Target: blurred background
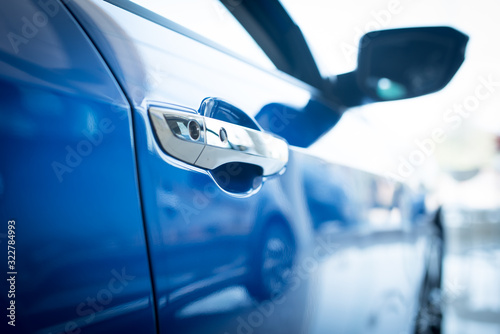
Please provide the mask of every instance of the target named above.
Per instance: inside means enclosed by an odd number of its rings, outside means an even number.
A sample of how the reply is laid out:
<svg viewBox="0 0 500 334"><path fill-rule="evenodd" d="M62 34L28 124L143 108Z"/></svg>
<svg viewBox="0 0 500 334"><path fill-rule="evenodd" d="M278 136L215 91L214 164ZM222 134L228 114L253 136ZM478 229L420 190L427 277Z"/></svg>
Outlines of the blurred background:
<svg viewBox="0 0 500 334"><path fill-rule="evenodd" d="M391 177L401 179L415 187L424 187L433 193L432 201L442 204L446 236L446 256L444 264L443 293L441 300L445 308L444 333L500 333L500 45L496 36L500 28L500 2L489 0L430 1L398 0L335 2L324 0L282 0L283 4L302 29L324 74L332 75L351 71L356 67L357 42L364 33L375 30L413 26L436 25L448 25L464 32L470 36L465 62L453 80L444 90L421 98L363 106L346 114L339 125L312 146L316 154L331 161L352 165ZM438 142L432 134L437 132L441 134Z"/></svg>

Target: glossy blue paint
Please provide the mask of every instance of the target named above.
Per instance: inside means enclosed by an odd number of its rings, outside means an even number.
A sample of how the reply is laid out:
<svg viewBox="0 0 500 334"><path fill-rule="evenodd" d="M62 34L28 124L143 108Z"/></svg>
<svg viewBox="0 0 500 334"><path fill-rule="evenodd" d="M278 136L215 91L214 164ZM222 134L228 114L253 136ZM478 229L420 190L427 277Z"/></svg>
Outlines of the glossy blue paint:
<svg viewBox="0 0 500 334"><path fill-rule="evenodd" d="M147 112L148 107L175 104L195 111L206 97L220 97L252 116L256 115L268 130L279 125L283 136L300 146L307 146L311 141L309 130L318 122L317 130L324 131L338 120L335 110L328 114L328 106L319 102L316 90L286 76L256 68L192 38L169 29L169 22L155 16L154 23L145 17L145 11L134 12L134 7L123 2L125 10L108 3L76 1L70 7L105 57L132 104L134 111L134 130L140 182L153 270L160 332L188 332L196 327L212 333L217 326L206 325L221 315L210 313L218 306L207 302L233 287L248 285L256 268L254 258L259 254L264 231L273 223L283 224L289 230L300 250L306 251L320 225L341 221L333 227L349 241L338 247L353 247L360 251L356 261L383 261L385 253L372 250L381 248L396 252L396 261L403 261L406 253L414 261L411 268L393 267L388 277L384 273L372 274L382 279L360 295L378 294L391 285L409 300L408 312L412 312L425 262L424 251L427 246L426 234L411 230L407 212L398 203L397 186L371 174L340 166L319 167L317 160L292 147L286 173L266 181L260 191L250 197L240 198L219 189L208 172L185 164L166 155L157 144ZM330 189L328 203L312 193L311 182ZM290 120L275 112L277 106L301 112ZM200 303L209 305L208 310L193 312L191 308ZM370 317L368 310L359 307L356 318ZM340 285L334 290L339 294L352 299L344 291L349 287ZM401 275L415 277L410 285L398 280ZM343 328L355 328L357 321L346 317L350 325L342 324ZM300 138L300 125L305 126L304 138ZM226 174L238 173L237 167ZM315 117L306 122L307 114ZM315 174L314 178L307 177L306 173Z"/></svg>
<svg viewBox="0 0 500 334"><path fill-rule="evenodd" d="M290 234L290 244L297 248L298 273L291 273L300 292L309 285L300 275L308 258L314 261L339 259L347 264L327 276L336 282L315 300L338 322L330 323L316 313L305 319L308 293L295 295L287 311L302 315L288 322L294 331L311 321L310 332L341 329L359 333L368 322L370 332L386 332L368 319L391 315L391 307L373 312L388 294L403 299L409 314L414 311L427 260L424 256L432 240L427 221L415 219L422 210L422 199L412 195L407 188L374 175L343 166L328 164L293 146L306 146L339 120L338 111L321 101L317 90L281 73L264 71L188 35L172 30L167 21L155 16L156 23L142 16L148 11L131 12L102 1L77 0L65 3L72 15L59 2L23 0L7 5L1 15L1 31L22 34L27 19L40 20L38 12L46 11L47 23L36 28L37 33L15 48L5 38L0 41L1 146L0 151L0 214L2 220L16 219L18 273L18 323L27 332L144 333L227 332L226 323L248 313L249 296L242 287L247 285L249 292L259 275L259 257L266 248L264 237L274 224ZM257 193L244 197L220 189L209 172L173 159L160 149L147 112L150 105L164 107L173 104L196 111L206 97L220 97L290 141L290 157L285 173L266 180ZM241 165L223 166L220 178L241 177ZM333 237L328 246L313 239L317 236ZM411 329L411 323L398 319L397 326Z"/></svg>
<svg viewBox="0 0 500 334"><path fill-rule="evenodd" d="M1 247L7 254L7 220L15 220L16 290L15 296L16 316L15 327L7 326L5 306L9 302L4 270L1 283L2 320L0 326L2 333L76 333L81 332L107 333L115 331L155 332L150 275L139 198L131 128L130 109L119 87L92 44L65 8L55 1L21 1L3 3L0 18L1 35L20 42L11 44L8 38L0 39L0 178L2 182L0 197Z"/></svg>
<svg viewBox="0 0 500 334"><path fill-rule="evenodd" d="M311 99L307 104L300 108L278 103L271 103L263 106L255 118L263 128L284 138L292 145L298 147L307 148L325 133L335 126L340 119L342 112L336 105L319 100Z"/></svg>

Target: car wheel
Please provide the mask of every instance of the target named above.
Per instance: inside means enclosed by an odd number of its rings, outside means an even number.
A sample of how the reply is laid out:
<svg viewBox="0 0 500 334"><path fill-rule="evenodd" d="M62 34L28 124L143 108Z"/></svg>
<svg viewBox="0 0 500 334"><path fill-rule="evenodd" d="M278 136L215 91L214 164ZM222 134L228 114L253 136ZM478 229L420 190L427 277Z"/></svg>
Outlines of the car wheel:
<svg viewBox="0 0 500 334"><path fill-rule="evenodd" d="M265 300L283 294L287 287L289 278L292 272L296 250L294 239L288 229L280 224L272 224L265 229L251 267L252 273L247 284L247 289L250 294L258 300Z"/></svg>

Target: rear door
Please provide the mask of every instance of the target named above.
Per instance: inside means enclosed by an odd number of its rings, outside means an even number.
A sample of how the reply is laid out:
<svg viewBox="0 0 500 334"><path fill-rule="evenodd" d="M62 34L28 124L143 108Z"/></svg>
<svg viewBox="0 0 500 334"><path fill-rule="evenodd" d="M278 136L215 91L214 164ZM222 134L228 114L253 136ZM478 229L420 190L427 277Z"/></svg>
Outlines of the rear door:
<svg viewBox="0 0 500 334"><path fill-rule="evenodd" d="M298 244L309 235L309 222L298 179L300 174L295 167L298 156L281 140L264 134L250 119L264 108L275 108L268 123L283 128L289 121L278 106L285 105L301 110L317 94L314 89L276 70L258 49L245 49L262 60L259 65L170 20L167 13L163 17L128 1L74 1L68 5L104 56L125 92L133 109L133 126L143 209L147 227L160 332L165 333L195 311L189 305L235 286L244 286L253 271L252 259L259 251L260 237L269 225L278 222L288 229ZM234 20L220 2L215 1L196 14L196 4L184 12L178 7L178 12L194 16L190 21L197 22L212 14L218 21L207 24L206 29L219 24L226 33L233 34ZM238 136L237 145L230 145L229 153L210 153L210 137L224 144ZM251 146L258 142L271 149L265 153L252 151ZM207 136L206 145L195 146L204 142L202 136ZM281 164L286 164L286 171L281 169ZM222 161L214 163L213 156Z"/></svg>

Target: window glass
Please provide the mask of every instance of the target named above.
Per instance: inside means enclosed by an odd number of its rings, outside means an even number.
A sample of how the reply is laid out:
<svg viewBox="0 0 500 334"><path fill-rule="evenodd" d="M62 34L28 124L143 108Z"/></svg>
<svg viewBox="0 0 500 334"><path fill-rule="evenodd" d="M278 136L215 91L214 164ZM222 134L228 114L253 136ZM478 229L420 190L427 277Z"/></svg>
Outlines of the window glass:
<svg viewBox="0 0 500 334"><path fill-rule="evenodd" d="M130 0L133 2L166 18L210 40L248 60L268 69L275 69L276 67L249 34L232 15L228 9L217 0ZM236 6L243 0L233 0L232 6Z"/></svg>

